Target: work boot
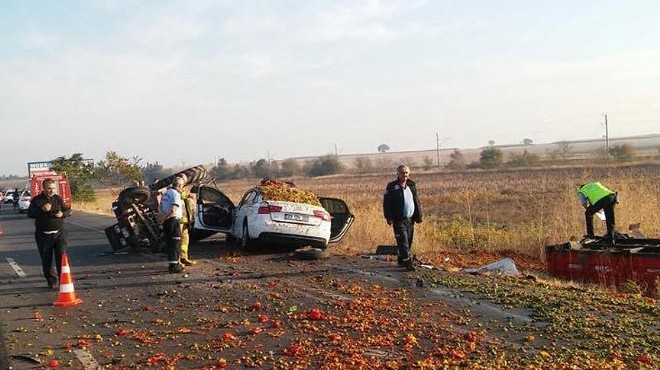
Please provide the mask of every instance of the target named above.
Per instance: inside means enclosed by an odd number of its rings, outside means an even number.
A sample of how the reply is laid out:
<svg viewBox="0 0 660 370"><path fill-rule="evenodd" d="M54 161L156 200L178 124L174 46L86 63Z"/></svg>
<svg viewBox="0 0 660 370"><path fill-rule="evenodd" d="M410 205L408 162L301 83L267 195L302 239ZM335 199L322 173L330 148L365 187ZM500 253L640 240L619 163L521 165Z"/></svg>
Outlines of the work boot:
<svg viewBox="0 0 660 370"><path fill-rule="evenodd" d="M406 271L415 271L415 268L413 263L413 259L411 258L407 261L406 262L406 267L405 265Z"/></svg>
<svg viewBox="0 0 660 370"><path fill-rule="evenodd" d="M198 263L195 261L190 259L188 256L187 252L182 252L181 255L180 259L180 263L184 265L185 266L190 266L195 265Z"/></svg>

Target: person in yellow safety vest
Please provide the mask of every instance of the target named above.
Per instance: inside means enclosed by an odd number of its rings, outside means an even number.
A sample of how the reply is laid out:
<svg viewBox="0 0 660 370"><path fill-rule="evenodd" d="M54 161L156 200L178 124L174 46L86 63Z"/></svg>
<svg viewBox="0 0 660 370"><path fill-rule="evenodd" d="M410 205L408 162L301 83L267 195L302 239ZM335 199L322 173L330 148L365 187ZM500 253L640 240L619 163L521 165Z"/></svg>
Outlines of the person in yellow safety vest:
<svg viewBox="0 0 660 370"><path fill-rule="evenodd" d="M579 187L578 196L581 203L585 209L585 216L587 237L594 238L593 216L600 210L604 210L607 232L607 237L614 240L615 224L615 220L614 209L617 202L617 193L605 187L599 182L593 182L584 184Z"/></svg>
<svg viewBox="0 0 660 370"><path fill-rule="evenodd" d="M183 214L180 225L181 227L181 244L180 263L186 266L196 265L194 264L198 263L190 258L188 253L189 239L189 229L192 224L194 228L195 204L195 195L190 193L189 189L185 189L181 194L182 200L184 204L183 210Z"/></svg>

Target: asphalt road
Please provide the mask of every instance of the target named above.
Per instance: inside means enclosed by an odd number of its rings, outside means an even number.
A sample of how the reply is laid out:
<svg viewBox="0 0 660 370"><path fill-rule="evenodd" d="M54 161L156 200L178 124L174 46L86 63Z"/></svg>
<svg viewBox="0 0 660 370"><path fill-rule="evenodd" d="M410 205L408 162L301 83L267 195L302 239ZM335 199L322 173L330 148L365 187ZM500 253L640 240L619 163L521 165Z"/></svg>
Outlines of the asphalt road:
<svg viewBox="0 0 660 370"><path fill-rule="evenodd" d="M534 322L528 312L474 300L439 287L424 287L417 274L405 272L393 263L379 258L332 256L328 259L308 261L292 259L290 252L277 250L254 254L244 254L227 244L222 237L214 237L191 246L191 256L200 262L183 274L167 274L165 256L146 252L113 254L102 229L114 223L113 217L77 212L66 220L69 244L67 248L76 294L84 303L69 307L52 307L59 292L46 287L33 237L33 221L3 206L0 218L5 234L0 239L0 301L1 369L42 369L54 360L62 367L75 369L174 368L208 369L246 367L318 369L333 363L355 368L363 361L378 369L394 362L405 364L423 358L445 341L453 346L462 343L473 356L483 356L486 362L496 358L497 348L519 348L530 330L544 324ZM477 340L469 337L473 331L479 331L481 351L468 348ZM544 346L543 340L537 340L533 345Z"/></svg>

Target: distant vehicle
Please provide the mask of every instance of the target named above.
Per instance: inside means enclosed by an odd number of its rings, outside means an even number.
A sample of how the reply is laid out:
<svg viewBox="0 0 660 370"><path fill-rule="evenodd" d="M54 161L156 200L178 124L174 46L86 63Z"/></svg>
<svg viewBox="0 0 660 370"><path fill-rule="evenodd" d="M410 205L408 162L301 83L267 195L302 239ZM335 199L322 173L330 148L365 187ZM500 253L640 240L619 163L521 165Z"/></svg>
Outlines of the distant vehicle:
<svg viewBox="0 0 660 370"><path fill-rule="evenodd" d="M152 251L161 252L164 242L158 220L158 195L177 176L184 178L187 185L193 185L191 192L196 195L196 210L191 211L195 214L194 226L189 229L191 242L219 233L227 234L227 241L239 240L243 248L251 248L264 243L283 245L292 247L309 246L324 249L330 243L338 242L344 236L354 219L345 202L339 199L317 197L313 193L297 188L292 184L269 180L247 191L237 206L210 181L202 182L207 172L203 166L196 166L164 179L147 187L130 187L123 190L113 204L113 209L118 222L104 230L113 250L129 248L135 249L141 246L151 247Z"/></svg>
<svg viewBox="0 0 660 370"><path fill-rule="evenodd" d="M27 212L27 208L28 209L30 204L31 198L30 192L27 190L23 190L19 198L18 205L18 209L19 213Z"/></svg>
<svg viewBox="0 0 660 370"><path fill-rule="evenodd" d="M8 204L13 203L13 196L14 190L7 190L3 197L3 203Z"/></svg>

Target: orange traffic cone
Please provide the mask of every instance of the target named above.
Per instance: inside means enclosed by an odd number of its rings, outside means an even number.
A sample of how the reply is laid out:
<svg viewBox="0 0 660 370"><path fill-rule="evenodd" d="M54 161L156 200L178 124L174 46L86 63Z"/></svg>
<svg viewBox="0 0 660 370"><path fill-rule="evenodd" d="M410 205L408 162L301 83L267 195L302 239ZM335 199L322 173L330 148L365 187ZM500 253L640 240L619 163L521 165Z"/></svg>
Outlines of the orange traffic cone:
<svg viewBox="0 0 660 370"><path fill-rule="evenodd" d="M55 306L67 306L76 305L84 302L80 299L76 298L73 282L71 275L67 257L66 253L63 253L62 258L62 263L60 281L59 291L57 299L53 304Z"/></svg>

